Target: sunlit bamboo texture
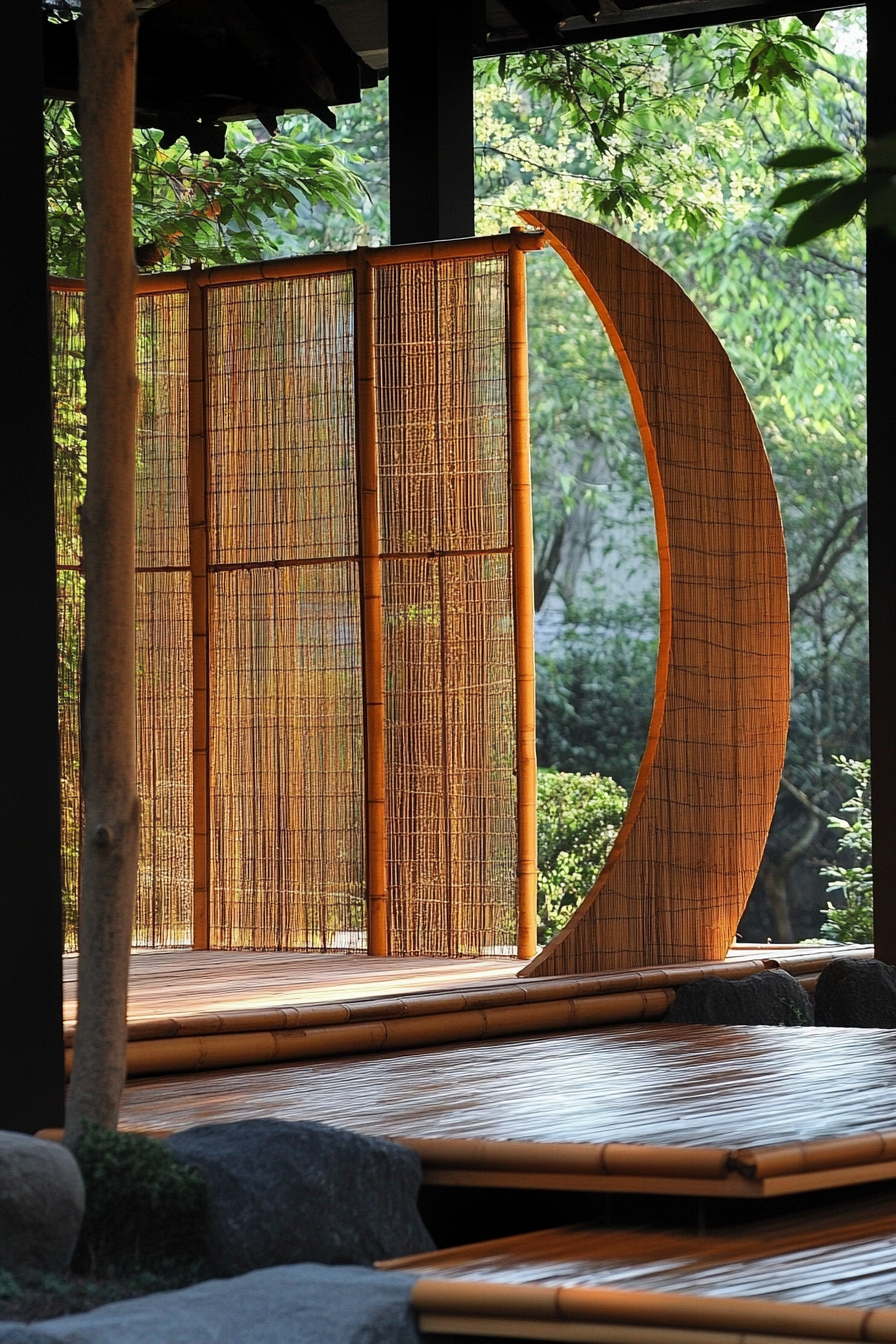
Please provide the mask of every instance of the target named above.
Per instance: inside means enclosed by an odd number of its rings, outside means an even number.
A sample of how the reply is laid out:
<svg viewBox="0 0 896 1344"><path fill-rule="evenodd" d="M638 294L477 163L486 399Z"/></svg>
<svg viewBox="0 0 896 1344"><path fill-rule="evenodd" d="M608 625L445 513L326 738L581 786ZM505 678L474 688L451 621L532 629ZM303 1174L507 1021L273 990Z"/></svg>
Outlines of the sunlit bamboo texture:
<svg viewBox="0 0 896 1344"><path fill-rule="evenodd" d="M190 743L192 705L190 670L189 571L186 493L186 295L152 295L138 297L138 369L141 385L137 446L138 455L136 579L137 609L138 784L142 805L141 847L134 943L151 946L179 946L190 942L192 922L192 801ZM83 294L57 291L52 296L54 360L57 524L57 561L59 568L60 727L62 740L63 864L67 946L76 947L81 825L79 702L83 609L78 510L83 497L86 468L86 429L83 363Z"/></svg>
<svg viewBox="0 0 896 1344"><path fill-rule="evenodd" d="M363 786L363 715L357 517L352 276L341 273L212 289L208 295L209 592L211 861L210 946L225 948L361 949L365 944Z"/></svg>
<svg viewBox="0 0 896 1344"><path fill-rule="evenodd" d="M696 308L671 277L631 246L601 228L550 213L526 212L525 219L543 228L595 305L623 368L640 431L654 500L660 571L660 634L654 707L647 745L623 827L595 885L569 923L523 974L564 974L723 957L730 946L758 870L776 800L787 735L790 686L788 589L784 537L771 469L748 401L720 342Z"/></svg>
<svg viewBox="0 0 896 1344"><path fill-rule="evenodd" d="M525 328L518 313L512 370L509 320L508 250L530 250L530 235L449 246L371 251L215 272L196 272L138 283L139 425L137 575L138 751L143 833L135 939L139 944L219 949L354 950L422 956L517 953L519 873L534 868L534 837L517 844L518 692L528 671L521 665L521 596L531 588L530 551L517 536L523 566L515 561L514 517L528 519L522 396ZM72 946L75 938L80 817L78 714L82 598L77 515L86 463L80 282L62 281L54 294L65 891ZM515 497L511 508L511 389L515 387Z"/></svg>
<svg viewBox="0 0 896 1344"><path fill-rule="evenodd" d="M380 483L385 691L386 819L392 952L457 955L516 950L515 690L510 532L506 257L385 266L375 269L376 396Z"/></svg>

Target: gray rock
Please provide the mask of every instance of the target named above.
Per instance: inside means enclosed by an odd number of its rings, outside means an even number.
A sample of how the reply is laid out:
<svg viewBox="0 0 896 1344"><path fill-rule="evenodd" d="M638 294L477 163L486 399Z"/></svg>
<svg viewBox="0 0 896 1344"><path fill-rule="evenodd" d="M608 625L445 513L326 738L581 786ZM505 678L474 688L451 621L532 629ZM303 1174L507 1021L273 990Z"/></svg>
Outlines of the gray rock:
<svg viewBox="0 0 896 1344"><path fill-rule="evenodd" d="M825 967L818 979L815 995L815 1022L819 1026L868 1028L896 1028L896 968L878 960L858 960L847 958L838 958Z"/></svg>
<svg viewBox="0 0 896 1344"><path fill-rule="evenodd" d="M26 1269L36 1269L48 1272L64 1272L69 1265L83 1218L85 1197L83 1181L75 1157L61 1144L10 1131L0 1131L0 1267L13 1273Z"/></svg>
<svg viewBox="0 0 896 1344"><path fill-rule="evenodd" d="M805 1026L813 1024L813 1010L811 1000L802 985L785 971L776 969L733 980L711 976L677 988L675 1000L666 1017L667 1022L680 1024Z"/></svg>
<svg viewBox="0 0 896 1344"><path fill-rule="evenodd" d="M414 1276L352 1266L331 1267L305 1264L275 1267L232 1279L207 1281L183 1290L151 1295L28 1326L5 1327L20 1332L8 1335L0 1325L0 1344L46 1344L47 1340L70 1344L421 1344L409 1298Z"/></svg>
<svg viewBox="0 0 896 1344"><path fill-rule="evenodd" d="M371 1264L376 1261L434 1249L434 1245L420 1218L416 1203L421 1181L421 1164L416 1154L400 1145L315 1123L262 1119L200 1126L173 1135L165 1142L176 1159L199 1169L210 1183L205 1251L213 1273L232 1276L273 1265L312 1261L322 1264Z"/></svg>

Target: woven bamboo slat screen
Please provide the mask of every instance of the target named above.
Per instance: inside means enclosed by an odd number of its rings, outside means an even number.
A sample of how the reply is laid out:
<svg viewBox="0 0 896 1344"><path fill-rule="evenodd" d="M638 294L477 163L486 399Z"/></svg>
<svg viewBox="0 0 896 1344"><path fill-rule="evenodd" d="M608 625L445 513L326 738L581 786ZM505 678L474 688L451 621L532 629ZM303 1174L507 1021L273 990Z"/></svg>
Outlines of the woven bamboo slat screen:
<svg viewBox="0 0 896 1344"><path fill-rule="evenodd" d="M516 823L513 611L510 565L509 414L507 386L507 258L501 257L378 267L374 273L377 433L380 478L383 614L387 848L393 949L405 955L421 945L440 955L513 950L516 943Z"/></svg>
<svg viewBox="0 0 896 1344"><path fill-rule="evenodd" d="M508 265L508 253L533 245L523 236L152 278L138 295L138 346L142 392L138 453L138 760L143 822L136 944L219 948L395 951L407 955L517 954L519 925L534 952L534 843L521 818L534 808L534 756L530 749L532 664L529 553L525 407L508 317L526 301L519 266ZM58 282L53 293L60 599L60 704L69 946L75 943L80 825L77 713L82 607L77 515L86 468L83 372L83 296L75 282Z"/></svg>
<svg viewBox="0 0 896 1344"><path fill-rule="evenodd" d="M152 294L138 297L138 368L141 386L137 442L138 464L136 574L137 623L138 777L142 821L135 932L136 945L176 946L192 942L192 784L190 766L192 695L189 538L187 508L186 295ZM62 840L66 946L76 946L81 823L79 705L83 610L78 511L83 497L86 468L83 294L57 290L52 297L54 354L57 545L59 608L59 704L61 733L63 828Z"/></svg>
<svg viewBox="0 0 896 1344"><path fill-rule="evenodd" d="M562 255L599 312L625 372L644 448L656 512L661 584L661 618L655 702L648 743L623 827L601 875L569 924L522 974L552 975L722 958L731 943L759 867L776 799L787 736L790 684L788 587L783 529L771 470L750 405L718 338L673 279L634 248L598 227L550 213L526 212L522 217L546 231L549 242Z"/></svg>

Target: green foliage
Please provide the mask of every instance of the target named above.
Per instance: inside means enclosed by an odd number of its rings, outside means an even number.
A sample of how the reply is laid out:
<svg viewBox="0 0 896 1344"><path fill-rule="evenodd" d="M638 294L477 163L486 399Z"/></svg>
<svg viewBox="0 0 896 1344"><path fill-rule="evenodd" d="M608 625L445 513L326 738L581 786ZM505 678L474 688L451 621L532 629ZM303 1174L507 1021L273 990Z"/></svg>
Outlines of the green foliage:
<svg viewBox="0 0 896 1344"><path fill-rule="evenodd" d="M647 598L640 604L593 604L576 610L548 651L537 656L538 693L537 719L539 760L552 769L587 773L597 768L630 790L634 784L646 741L653 705L657 647L655 603Z"/></svg>
<svg viewBox="0 0 896 1344"><path fill-rule="evenodd" d="M821 868L822 874L836 879L828 884L828 892L842 892L844 906L835 906L829 901L822 913L827 917L822 929L822 935L838 942L873 943L873 901L871 856L872 842L872 827L868 791L870 783L870 760L859 761L837 756L833 762L854 785L853 795L842 804L841 811L852 815L852 820L834 815L829 818L829 828L839 832L838 852L850 854L859 860L864 857L869 861L864 865L859 861L849 868L834 864Z"/></svg>
<svg viewBox="0 0 896 1344"><path fill-rule="evenodd" d="M697 236L726 217L726 178L743 196L757 176L741 151L751 136L753 120L786 113L812 80L813 64L826 49L798 20L774 20L708 30L698 37L673 34L616 40L480 63L477 133L490 202L517 200L527 186L535 186L542 205L621 223L648 229L661 222Z"/></svg>
<svg viewBox="0 0 896 1344"><path fill-rule="evenodd" d="M364 188L338 147L304 140L294 124L272 138L239 122L227 127L228 152L222 160L191 152L184 139L163 150L159 130L135 130L133 163L135 247L143 264L180 267L194 260L211 265L260 260L278 253L268 234L272 218L288 224L301 204L320 204L350 219L360 220L357 205ZM81 199L80 138L69 106L59 103L47 103L45 118L48 200L48 249L52 273L81 276L84 263L84 223Z"/></svg>
<svg viewBox="0 0 896 1344"><path fill-rule="evenodd" d="M867 203L868 226L885 228L896 236L896 134L869 143L866 148L867 168L853 166L853 171L847 175L803 179L779 191L772 203L773 210L805 200L812 201L792 222L784 241L787 247L799 246L845 226L854 218ZM791 150L770 160L768 166L780 170L814 167L843 157L844 151L827 145L811 145Z"/></svg>
<svg viewBox="0 0 896 1344"><path fill-rule="evenodd" d="M208 1183L200 1173L177 1162L162 1144L145 1136L111 1132L97 1125L88 1125L74 1152L86 1186L86 1211L74 1262L75 1269L87 1269L96 1276L147 1273L165 1276L168 1281L192 1281L201 1276L201 1229L207 1203Z"/></svg>
<svg viewBox="0 0 896 1344"><path fill-rule="evenodd" d="M625 791L611 779L596 774L586 775L538 769L538 909L539 941L545 943L564 926L593 884L604 863L623 820L628 799Z"/></svg>

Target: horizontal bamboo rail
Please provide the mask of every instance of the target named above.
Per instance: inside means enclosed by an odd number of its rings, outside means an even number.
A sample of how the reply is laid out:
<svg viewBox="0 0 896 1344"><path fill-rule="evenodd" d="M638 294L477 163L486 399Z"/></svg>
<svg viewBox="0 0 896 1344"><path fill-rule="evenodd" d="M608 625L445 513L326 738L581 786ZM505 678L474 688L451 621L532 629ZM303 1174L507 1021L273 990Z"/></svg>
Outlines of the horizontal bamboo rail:
<svg viewBox="0 0 896 1344"><path fill-rule="evenodd" d="M729 1166L752 1179L765 1179L807 1172L891 1161L896 1160L896 1128L880 1131L874 1131L852 1136L818 1139L803 1143L789 1143L737 1150L730 1155Z"/></svg>
<svg viewBox="0 0 896 1344"><path fill-rule="evenodd" d="M729 1169L729 1151L723 1148L618 1143L561 1143L444 1139L431 1140L401 1137L401 1141L418 1153L425 1167L474 1171L528 1172L532 1171L587 1175L643 1176L650 1175L711 1180L724 1179Z"/></svg>
<svg viewBox="0 0 896 1344"><path fill-rule="evenodd" d="M253 1064L411 1048L541 1031L655 1020L664 1016L675 996L669 988L648 991L451 1012L433 1015L269 1031L236 1032L129 1042L127 1049L127 1076L207 1070ZM70 1071L74 1048L66 1049L66 1068Z"/></svg>
<svg viewBox="0 0 896 1344"><path fill-rule="evenodd" d="M234 1033L281 1031L405 1017L427 1016L613 994L660 989L673 989L709 976L737 980L778 966L809 984L836 955L864 959L872 957L871 949L825 951L812 950L769 959L755 958L629 971L605 972L592 975L543 978L539 980L515 980L498 985L450 991L425 991L405 995L271 1008L224 1010L213 1013L184 1014L129 1023L128 1040L137 1041ZM65 1043L70 1047L74 1038L74 1027L66 1029Z"/></svg>
<svg viewBox="0 0 896 1344"><path fill-rule="evenodd" d="M509 234L379 248L359 248L351 251L222 266L194 273L183 271L137 275L135 282L135 294L184 292L192 281L204 286L224 286L268 279L283 279L353 271L362 256L370 266L504 255L512 251L527 252L544 248L545 238L541 231L517 230ZM49 288L61 292L83 292L86 285L82 278L50 277Z"/></svg>
<svg viewBox="0 0 896 1344"><path fill-rule="evenodd" d="M752 1336L825 1340L896 1341L896 1309L880 1308L871 1310L741 1298L704 1297L688 1294L637 1292L607 1288L565 1288L444 1280L422 1278L413 1286L411 1302L418 1312L461 1317L499 1318L523 1321L590 1322L685 1330L749 1332ZM420 1322L422 1331L434 1328L424 1315Z"/></svg>

